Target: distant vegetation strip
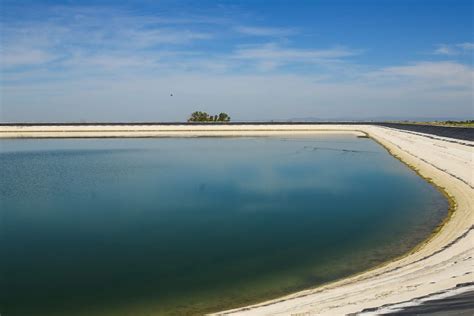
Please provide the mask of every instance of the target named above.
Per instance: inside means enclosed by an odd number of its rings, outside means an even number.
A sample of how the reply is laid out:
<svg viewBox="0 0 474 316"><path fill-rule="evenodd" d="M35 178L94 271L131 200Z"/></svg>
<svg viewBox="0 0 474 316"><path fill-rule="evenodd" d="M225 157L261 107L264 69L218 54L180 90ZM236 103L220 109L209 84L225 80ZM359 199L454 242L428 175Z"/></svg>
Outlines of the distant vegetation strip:
<svg viewBox="0 0 474 316"><path fill-rule="evenodd" d="M189 123L196 122L230 122L230 116L226 113L221 113L218 115L209 115L208 113L200 111L196 111L191 114L191 115L188 120Z"/></svg>
<svg viewBox="0 0 474 316"><path fill-rule="evenodd" d="M456 127L463 127L474 128L474 120L468 120L460 121L449 120L445 121L438 121L420 122L404 121L398 122L400 121L395 121L394 123L410 124L419 125L430 125L435 126Z"/></svg>

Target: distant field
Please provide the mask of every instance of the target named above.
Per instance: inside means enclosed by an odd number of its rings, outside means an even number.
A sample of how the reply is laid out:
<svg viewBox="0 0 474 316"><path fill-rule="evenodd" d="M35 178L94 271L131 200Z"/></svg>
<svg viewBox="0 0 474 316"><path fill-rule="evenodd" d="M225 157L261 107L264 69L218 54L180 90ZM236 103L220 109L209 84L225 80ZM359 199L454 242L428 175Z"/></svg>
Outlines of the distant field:
<svg viewBox="0 0 474 316"><path fill-rule="evenodd" d="M468 120L464 121L444 121L424 122L402 122L406 124L426 125L440 126L455 127L467 127L474 128L474 120Z"/></svg>

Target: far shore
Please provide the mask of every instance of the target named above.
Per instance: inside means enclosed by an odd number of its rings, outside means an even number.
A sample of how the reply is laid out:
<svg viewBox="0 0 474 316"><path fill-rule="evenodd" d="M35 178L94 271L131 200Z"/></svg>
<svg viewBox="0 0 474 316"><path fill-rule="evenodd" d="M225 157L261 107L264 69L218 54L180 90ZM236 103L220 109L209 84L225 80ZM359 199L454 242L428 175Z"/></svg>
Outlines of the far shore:
<svg viewBox="0 0 474 316"><path fill-rule="evenodd" d="M319 287L261 303L218 313L220 315L290 315L294 314L309 315L329 314L333 315L356 313L369 309L373 310L441 292L474 282L474 274L472 270L474 263L474 177L473 169L474 142L399 130L381 126L358 124L293 124L197 125L131 125L118 126L110 125L63 125L59 126L43 125L26 126L0 125L0 138L81 138L122 137L169 137L258 136L335 134L348 133L358 136L368 136L382 145L393 155L413 169L421 176L431 181L445 192L452 201L453 212L440 230L424 243L408 254L384 265L348 278Z"/></svg>
<svg viewBox="0 0 474 316"><path fill-rule="evenodd" d="M317 133L334 134L352 134L358 136L367 135L360 130L356 130L352 128L345 128L329 126L317 127L309 125L300 125L296 126L288 125L277 125L273 126L259 125L254 125L250 126L244 125L198 125L194 126L184 125L173 126L163 125L153 125L95 126L77 126L0 126L0 138L131 138L154 137L229 137L252 136L293 135L305 135Z"/></svg>
<svg viewBox="0 0 474 316"><path fill-rule="evenodd" d="M438 126L419 124L410 124L402 122L350 122L346 121L336 122L285 122L263 121L261 122L213 122L186 123L180 122L136 122L126 123L122 122L70 123L0 123L0 138L105 138L118 137L122 138L141 137L182 137L205 136L260 136L290 133L302 133L346 131L361 131L364 127L375 126L394 128L417 134L423 134L432 137L452 138L456 141L474 142L474 128Z"/></svg>

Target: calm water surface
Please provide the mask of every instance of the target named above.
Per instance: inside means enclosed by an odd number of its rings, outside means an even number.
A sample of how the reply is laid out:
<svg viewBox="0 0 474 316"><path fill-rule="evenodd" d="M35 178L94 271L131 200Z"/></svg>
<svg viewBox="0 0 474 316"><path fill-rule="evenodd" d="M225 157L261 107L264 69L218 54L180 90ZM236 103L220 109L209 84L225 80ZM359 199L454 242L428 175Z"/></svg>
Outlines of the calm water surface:
<svg viewBox="0 0 474 316"><path fill-rule="evenodd" d="M407 251L428 236L447 213L447 202L440 193L371 140L352 136L316 136L289 138L112 139L72 140L0 140L0 292L2 316L46 315L192 315L237 306L275 297L337 279L376 265Z"/></svg>

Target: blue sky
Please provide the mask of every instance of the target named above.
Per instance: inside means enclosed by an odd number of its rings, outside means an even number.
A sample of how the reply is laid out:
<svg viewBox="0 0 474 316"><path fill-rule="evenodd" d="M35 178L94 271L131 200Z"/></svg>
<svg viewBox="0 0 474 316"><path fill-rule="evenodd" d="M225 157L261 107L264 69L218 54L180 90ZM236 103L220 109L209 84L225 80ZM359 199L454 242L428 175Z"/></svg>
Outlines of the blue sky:
<svg viewBox="0 0 474 316"><path fill-rule="evenodd" d="M182 121L193 111L228 112L235 120L314 118L368 119L373 118L473 118L473 1L401 0L339 1L22 1L1 0L0 121Z"/></svg>

